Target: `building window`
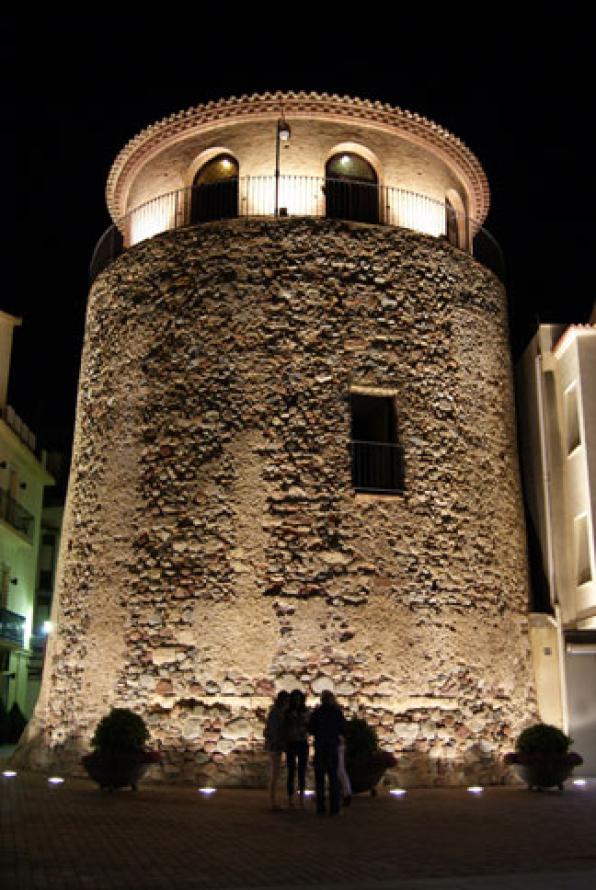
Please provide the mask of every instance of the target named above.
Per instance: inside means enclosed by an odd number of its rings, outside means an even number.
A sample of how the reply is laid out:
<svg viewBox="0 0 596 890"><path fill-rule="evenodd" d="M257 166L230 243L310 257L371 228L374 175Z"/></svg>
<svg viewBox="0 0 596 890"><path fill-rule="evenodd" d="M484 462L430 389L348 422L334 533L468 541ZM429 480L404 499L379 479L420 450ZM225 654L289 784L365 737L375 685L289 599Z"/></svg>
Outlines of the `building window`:
<svg viewBox="0 0 596 890"><path fill-rule="evenodd" d="M193 182L191 204L191 224L211 220L231 218L238 216L238 194L239 168L238 163L230 154L220 154L203 165L196 174Z"/></svg>
<svg viewBox="0 0 596 890"><path fill-rule="evenodd" d="M394 397L353 392L350 397L351 409L352 461L352 482L356 492L375 494L398 494L404 490L404 474L403 451L398 442L398 431Z"/></svg>
<svg viewBox="0 0 596 890"><path fill-rule="evenodd" d="M377 175L370 163L356 153L344 152L332 156L326 164L325 173L326 216L330 218L354 220L373 223L379 223L379 192Z"/></svg>
<svg viewBox="0 0 596 890"><path fill-rule="evenodd" d="M5 564L0 564L0 608L4 609L8 609L8 596L10 576L10 568Z"/></svg>
<svg viewBox="0 0 596 890"><path fill-rule="evenodd" d="M573 451L580 445L581 441L579 413L577 387L575 384L565 392L565 415L567 454L569 454Z"/></svg>
<svg viewBox="0 0 596 890"><path fill-rule="evenodd" d="M592 580L592 571L590 557L588 519L585 514L575 519L576 556L577 572L577 585L579 586L588 583Z"/></svg>

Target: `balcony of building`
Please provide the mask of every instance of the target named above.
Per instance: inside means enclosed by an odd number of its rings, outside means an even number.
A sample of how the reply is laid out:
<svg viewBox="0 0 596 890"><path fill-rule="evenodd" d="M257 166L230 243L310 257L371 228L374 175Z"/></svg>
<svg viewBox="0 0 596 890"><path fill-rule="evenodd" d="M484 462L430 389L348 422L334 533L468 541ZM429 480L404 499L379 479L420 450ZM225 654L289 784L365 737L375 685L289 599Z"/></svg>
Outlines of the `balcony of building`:
<svg viewBox="0 0 596 890"><path fill-rule="evenodd" d="M439 201L421 194L371 183L305 176L249 176L231 178L169 192L136 207L106 230L97 243L90 266L91 281L126 249L163 232L206 222L241 217L299 217L326 218L405 228L442 240L471 255L500 278L504 277L503 259L499 245L486 229L454 208L449 200Z"/></svg>
<svg viewBox="0 0 596 890"><path fill-rule="evenodd" d="M37 444L37 440L35 435L18 415L10 405L6 405L2 408L1 417L17 436L24 445L34 454L36 454Z"/></svg>
<svg viewBox="0 0 596 890"><path fill-rule="evenodd" d="M34 536L35 522L34 516L21 505L15 499L8 491L0 488L0 521L4 522L10 529L17 532L30 543L33 543Z"/></svg>
<svg viewBox="0 0 596 890"><path fill-rule="evenodd" d="M24 648L25 636L25 617L0 606L0 645L5 645L11 648Z"/></svg>

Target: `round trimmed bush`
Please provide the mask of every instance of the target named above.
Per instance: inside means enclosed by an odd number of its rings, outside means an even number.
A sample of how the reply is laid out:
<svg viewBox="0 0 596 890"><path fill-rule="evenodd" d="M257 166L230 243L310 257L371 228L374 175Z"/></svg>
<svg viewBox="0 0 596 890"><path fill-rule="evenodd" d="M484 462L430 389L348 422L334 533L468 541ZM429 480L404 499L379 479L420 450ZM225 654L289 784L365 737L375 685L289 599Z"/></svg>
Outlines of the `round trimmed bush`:
<svg viewBox="0 0 596 890"><path fill-rule="evenodd" d="M545 754L562 755L566 754L573 740L555 726L541 723L527 728L519 735L516 745L517 751L524 754Z"/></svg>
<svg viewBox="0 0 596 890"><path fill-rule="evenodd" d="M376 731L363 719L353 718L347 722L346 739L346 760L360 760L369 758L378 750L378 739Z"/></svg>
<svg viewBox="0 0 596 890"><path fill-rule="evenodd" d="M149 732L143 718L128 709L122 708L115 708L99 722L92 740L92 746L101 751L139 751L143 749L149 738Z"/></svg>

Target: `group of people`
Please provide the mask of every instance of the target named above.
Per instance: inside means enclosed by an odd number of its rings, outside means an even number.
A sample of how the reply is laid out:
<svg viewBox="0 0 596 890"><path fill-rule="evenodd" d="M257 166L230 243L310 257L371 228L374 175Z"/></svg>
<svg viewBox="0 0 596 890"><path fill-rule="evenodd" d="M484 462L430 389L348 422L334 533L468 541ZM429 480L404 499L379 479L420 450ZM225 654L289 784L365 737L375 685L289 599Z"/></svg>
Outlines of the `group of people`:
<svg viewBox="0 0 596 890"><path fill-rule="evenodd" d="M351 796L350 781L345 768L345 746L346 720L330 689L322 692L320 705L311 712L307 709L305 696L298 688L290 693L283 691L279 692L268 715L264 733L266 749L269 753L270 763L269 793L272 811L280 809L277 798L278 786L283 753L286 757L288 806L293 806L295 789L297 785L299 806L304 806L305 786L309 747L309 734L314 737L314 762L317 814L327 813L326 779L329 787L328 802L330 815L338 815L342 803L349 804Z"/></svg>

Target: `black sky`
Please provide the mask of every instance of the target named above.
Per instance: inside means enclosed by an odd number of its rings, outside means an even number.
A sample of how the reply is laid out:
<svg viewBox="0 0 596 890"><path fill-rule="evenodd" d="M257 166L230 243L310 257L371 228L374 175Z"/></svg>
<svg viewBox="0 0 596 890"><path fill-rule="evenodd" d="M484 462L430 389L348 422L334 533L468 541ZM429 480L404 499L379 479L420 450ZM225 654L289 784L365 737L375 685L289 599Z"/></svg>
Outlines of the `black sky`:
<svg viewBox="0 0 596 890"><path fill-rule="evenodd" d="M2 159L5 177L2 249L3 284L0 308L23 317L23 327L16 333L9 399L48 448L67 446L71 437L87 288L87 267L96 240L110 223L103 196L107 174L117 152L142 128L175 111L221 97L276 89L315 90L382 100L425 115L458 135L479 157L491 184L492 208L485 225L501 244L506 258L513 349L516 354L530 335L538 315L542 321L585 321L596 296L592 281L593 242L596 235L592 132L593 103L592 38L589 23L564 12L521 29L512 21L497 21L497 8L474 9L469 15L439 17L430 5L417 20L395 8L394 20L374 21L392 7L352 7L348 16L335 6L325 22L318 6L279 10L287 18L276 26L273 9L241 22L232 6L213 15L183 12L181 7L135 15L107 7L94 13L36 16L34 21L3 16L1 42L3 85L9 88L3 109Z"/></svg>

